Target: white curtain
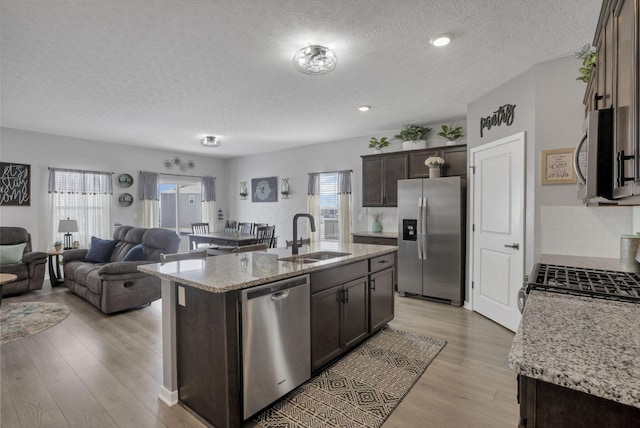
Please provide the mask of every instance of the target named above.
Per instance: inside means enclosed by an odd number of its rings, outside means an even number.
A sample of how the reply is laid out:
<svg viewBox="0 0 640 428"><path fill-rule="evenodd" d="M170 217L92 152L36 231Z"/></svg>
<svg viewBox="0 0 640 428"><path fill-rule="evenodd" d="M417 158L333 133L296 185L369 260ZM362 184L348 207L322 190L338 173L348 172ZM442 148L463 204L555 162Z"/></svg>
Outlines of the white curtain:
<svg viewBox="0 0 640 428"><path fill-rule="evenodd" d="M338 171L338 223L340 240L343 242L351 242L351 208L352 204L351 181L351 171Z"/></svg>
<svg viewBox="0 0 640 428"><path fill-rule="evenodd" d="M50 168L48 189L49 193L50 221L50 243L63 240L63 234L58 232L59 221L69 219L77 221L78 232L72 233L72 241L79 241L81 248L88 248L92 236L108 239L112 236L111 221L111 212L113 200L112 173L104 172Z"/></svg>
<svg viewBox="0 0 640 428"><path fill-rule="evenodd" d="M159 173L146 172L142 171L139 174L139 197L141 221L142 227L148 228L159 227Z"/></svg>
<svg viewBox="0 0 640 428"><path fill-rule="evenodd" d="M316 229L316 232L311 232L310 226L308 226L308 232L311 242L317 242L320 238L321 216L320 193L320 175L317 173L310 173L309 176L307 203L307 211L314 217Z"/></svg>

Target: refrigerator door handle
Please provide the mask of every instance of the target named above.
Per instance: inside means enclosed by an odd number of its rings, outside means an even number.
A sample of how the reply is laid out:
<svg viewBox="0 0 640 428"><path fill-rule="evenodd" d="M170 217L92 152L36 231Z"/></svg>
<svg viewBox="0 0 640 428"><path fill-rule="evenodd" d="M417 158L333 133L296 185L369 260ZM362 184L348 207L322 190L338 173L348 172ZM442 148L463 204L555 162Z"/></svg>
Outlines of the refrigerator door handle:
<svg viewBox="0 0 640 428"><path fill-rule="evenodd" d="M417 234L417 246L418 258L420 261L423 257L421 242L421 235L422 231L421 224L422 213L423 209L422 204L422 197L418 197L418 209Z"/></svg>
<svg viewBox="0 0 640 428"><path fill-rule="evenodd" d="M421 225L421 234L419 237L421 242L422 260L427 260L428 251L427 244L428 227L427 208L427 198L423 196L422 201L422 210L420 219Z"/></svg>

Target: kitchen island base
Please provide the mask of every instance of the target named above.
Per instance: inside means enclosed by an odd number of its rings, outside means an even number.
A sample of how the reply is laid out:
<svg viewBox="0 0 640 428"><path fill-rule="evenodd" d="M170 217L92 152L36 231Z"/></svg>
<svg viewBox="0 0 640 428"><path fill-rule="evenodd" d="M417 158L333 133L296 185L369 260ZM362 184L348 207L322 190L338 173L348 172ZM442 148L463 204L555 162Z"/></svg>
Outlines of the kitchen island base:
<svg viewBox="0 0 640 428"><path fill-rule="evenodd" d="M640 423L640 408L626 405L592 395L525 376L518 375L518 398L520 405L520 422L518 426L522 428L567 427L596 428L637 427Z"/></svg>

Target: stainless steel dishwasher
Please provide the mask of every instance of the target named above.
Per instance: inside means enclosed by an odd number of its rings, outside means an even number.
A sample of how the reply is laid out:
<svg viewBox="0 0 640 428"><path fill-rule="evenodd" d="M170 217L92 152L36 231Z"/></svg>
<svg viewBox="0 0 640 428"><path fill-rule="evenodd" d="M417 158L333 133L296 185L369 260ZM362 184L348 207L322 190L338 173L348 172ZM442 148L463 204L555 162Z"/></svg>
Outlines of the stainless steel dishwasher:
<svg viewBox="0 0 640 428"><path fill-rule="evenodd" d="M242 348L243 418L246 419L290 391L309 379L311 374L310 347L310 293L309 276L305 275L244 290L241 294L242 314Z"/></svg>

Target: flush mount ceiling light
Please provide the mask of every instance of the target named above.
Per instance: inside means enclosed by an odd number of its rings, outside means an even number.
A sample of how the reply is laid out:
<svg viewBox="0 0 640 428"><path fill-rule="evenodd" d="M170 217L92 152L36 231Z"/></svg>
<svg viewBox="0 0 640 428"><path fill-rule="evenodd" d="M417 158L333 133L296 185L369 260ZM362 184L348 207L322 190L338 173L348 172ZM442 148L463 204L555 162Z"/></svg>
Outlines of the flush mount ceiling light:
<svg viewBox="0 0 640 428"><path fill-rule="evenodd" d="M214 136L205 136L205 137L201 139L201 145L207 147L219 147L221 144L221 140Z"/></svg>
<svg viewBox="0 0 640 428"><path fill-rule="evenodd" d="M332 50L326 47L318 45L310 45L297 51L294 55L293 62L297 70L304 74L317 75L327 74L335 69L337 64L337 56Z"/></svg>
<svg viewBox="0 0 640 428"><path fill-rule="evenodd" d="M440 47L445 46L449 44L452 38L451 35L447 34L443 34L435 37L430 40L430 44L435 45L433 46Z"/></svg>
<svg viewBox="0 0 640 428"><path fill-rule="evenodd" d="M364 112L369 111L371 107L369 106L364 105L359 107L358 108L359 111Z"/></svg>

